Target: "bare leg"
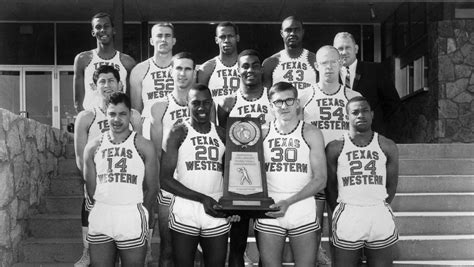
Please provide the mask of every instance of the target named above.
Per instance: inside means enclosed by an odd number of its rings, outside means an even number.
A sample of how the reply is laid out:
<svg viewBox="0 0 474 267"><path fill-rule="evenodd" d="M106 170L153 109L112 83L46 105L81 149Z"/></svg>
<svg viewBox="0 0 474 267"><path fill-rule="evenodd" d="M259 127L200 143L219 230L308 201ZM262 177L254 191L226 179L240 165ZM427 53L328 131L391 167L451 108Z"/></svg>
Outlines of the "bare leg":
<svg viewBox="0 0 474 267"><path fill-rule="evenodd" d="M171 230L171 237L173 249L173 257L174 263L176 267L187 267L194 266L194 262L197 246L199 242L199 236L193 236L184 234Z"/></svg>
<svg viewBox="0 0 474 267"><path fill-rule="evenodd" d="M393 266L393 247L396 245L392 245L392 246L386 248L380 249L365 249L365 254L367 258L367 263L369 267L376 266L378 267Z"/></svg>
<svg viewBox="0 0 474 267"><path fill-rule="evenodd" d="M258 242L258 248L260 255L260 259L263 267L267 267L282 266L282 258L283 250L285 242L285 237L283 236L276 235L260 232L259 231L257 236Z"/></svg>
<svg viewBox="0 0 474 267"><path fill-rule="evenodd" d="M358 266L361 253L362 249L356 250L348 250L342 249L335 247L334 249L335 253L334 257L335 261L334 260L333 265L336 267L354 267Z"/></svg>
<svg viewBox="0 0 474 267"><path fill-rule="evenodd" d="M160 250L159 267L174 267L173 260L173 249L171 239L171 232L168 225L170 208L169 206L158 204L158 220L160 236Z"/></svg>
<svg viewBox="0 0 474 267"><path fill-rule="evenodd" d="M108 243L96 244L89 244L90 248L90 250L91 266L98 267L111 267L115 266L115 260L117 252L115 242L106 242Z"/></svg>
<svg viewBox="0 0 474 267"><path fill-rule="evenodd" d="M200 238L201 248L202 246L204 262L205 266L209 266L224 267L227 253L227 244L228 234L224 234L216 237Z"/></svg>
<svg viewBox="0 0 474 267"><path fill-rule="evenodd" d="M145 258L146 254L147 246L145 243L143 246L137 248L120 250L121 263L122 267L140 267L144 266L145 262Z"/></svg>
<svg viewBox="0 0 474 267"><path fill-rule="evenodd" d="M290 243L296 267L311 267L315 266L316 261L316 257L318 250L319 245L318 238L320 239L320 231L316 231L295 237L290 237Z"/></svg>

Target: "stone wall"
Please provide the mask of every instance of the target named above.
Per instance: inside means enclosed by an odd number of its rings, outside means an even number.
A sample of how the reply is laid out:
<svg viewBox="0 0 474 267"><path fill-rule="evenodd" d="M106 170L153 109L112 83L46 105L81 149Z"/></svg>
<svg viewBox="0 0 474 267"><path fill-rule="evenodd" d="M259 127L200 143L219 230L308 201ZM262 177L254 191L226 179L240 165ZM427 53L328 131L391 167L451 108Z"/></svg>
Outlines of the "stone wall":
<svg viewBox="0 0 474 267"><path fill-rule="evenodd" d="M37 208L46 192L49 191L50 179L57 175L58 159L62 157L65 147L67 135L63 135L59 130L16 115L4 109L0 109L0 267L12 266L14 262L17 262L19 245L20 241L25 237L27 218L37 212Z"/></svg>
<svg viewBox="0 0 474 267"><path fill-rule="evenodd" d="M438 98L438 142L444 143L459 142L474 142L474 20L447 20L437 22L437 37L436 44L437 48L438 74L437 85L439 89Z"/></svg>

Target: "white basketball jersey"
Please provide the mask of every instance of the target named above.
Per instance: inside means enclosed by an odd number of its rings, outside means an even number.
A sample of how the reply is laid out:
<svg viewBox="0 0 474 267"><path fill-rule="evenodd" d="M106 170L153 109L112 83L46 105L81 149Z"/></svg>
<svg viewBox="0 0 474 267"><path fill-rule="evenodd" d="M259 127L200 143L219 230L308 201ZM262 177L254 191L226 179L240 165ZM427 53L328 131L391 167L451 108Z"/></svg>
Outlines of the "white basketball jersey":
<svg viewBox="0 0 474 267"><path fill-rule="evenodd" d="M268 89L264 88L261 96L257 99L253 101L248 101L250 100L245 99L240 90L235 92L235 99L236 97L235 103L230 112L228 117L246 117L259 118L261 125L269 122L274 120L273 114L270 111L270 102L268 98L267 90Z"/></svg>
<svg viewBox="0 0 474 267"><path fill-rule="evenodd" d="M338 158L337 172L338 188L338 197L337 202L341 202L349 204L363 206L378 205L384 202L388 195L386 189L386 165L387 159L379 144L379 136L375 131L371 142L365 147L356 146L352 141L347 133L344 134L344 142L342 150Z"/></svg>
<svg viewBox="0 0 474 267"><path fill-rule="evenodd" d="M92 109L94 113L94 118L91 123L88 129L88 136L87 140L88 142L100 135L108 130L109 130L109 125L108 120L105 113L100 108L96 107Z"/></svg>
<svg viewBox="0 0 474 267"><path fill-rule="evenodd" d="M225 145L217 134L216 127L211 121L211 128L209 132L204 134L197 132L190 124L189 120L185 120L185 124L188 130L187 135L178 150L177 173L177 180L187 187L191 189L206 195L211 196L217 199L223 195L223 164L222 160L225 150Z"/></svg>
<svg viewBox="0 0 474 267"><path fill-rule="evenodd" d="M304 107L304 121L313 124L322 131L324 139L326 145L333 140L338 139L349 129L349 121L346 106L348 102L348 99L343 85L341 85L338 91L331 95L324 93L317 85L313 90L313 95Z"/></svg>
<svg viewBox="0 0 474 267"><path fill-rule="evenodd" d="M240 88L240 84L241 80L238 71L238 65L236 61L235 64L229 67L225 66L217 55L214 59L215 63L215 67L210 77L208 85L209 89L211 90L212 96L214 100L219 97L224 97L229 95L236 91Z"/></svg>
<svg viewBox="0 0 474 267"><path fill-rule="evenodd" d="M171 69L171 65L163 68L158 66L152 58L147 59L149 63L149 67L142 81L142 96L143 106L142 117L150 117L151 108L153 104L157 102L160 98L164 98L168 94L172 92L174 88L174 81L170 73Z"/></svg>
<svg viewBox="0 0 474 267"><path fill-rule="evenodd" d="M178 104L173 94L168 94L167 96L168 102L167 100L168 105L163 115L162 120L162 128L163 134L162 145L162 149L166 151L166 142L168 138L169 134L171 130L174 125L181 122L186 118L190 117L189 110L187 105L182 105Z"/></svg>
<svg viewBox="0 0 474 267"><path fill-rule="evenodd" d="M145 173L145 165L143 160L136 147L135 140L137 133L133 131L124 142L117 144L111 142L109 132L105 132L102 136L101 142L94 156L94 162L96 166L96 182L97 184L94 199L99 202L111 205L129 205L143 202L143 190L142 185Z"/></svg>
<svg viewBox="0 0 474 267"><path fill-rule="evenodd" d="M126 88L127 70L120 60L120 52L116 51L115 55L110 59L104 59L100 58L95 49L92 52L92 58L88 65L84 68L84 82L85 94L83 102L83 109L91 109L97 106L100 102L100 97L98 94L97 90L94 90L93 73L102 65L110 65L119 71L121 81L123 85L123 92L126 92Z"/></svg>
<svg viewBox="0 0 474 267"><path fill-rule="evenodd" d="M300 191L303 187L309 183L312 178L312 171L310 161L310 149L306 141L303 136L304 122L301 120L293 131L287 134L280 133L275 124L271 123L269 127L269 132L263 141L263 145L267 183L269 192L284 193L295 193Z"/></svg>
<svg viewBox="0 0 474 267"><path fill-rule="evenodd" d="M316 78L317 76L316 71L309 61L308 58L309 51L303 48L303 51L298 58L291 58L285 50L280 51L279 54L280 55L278 64L273 71L272 76L272 80L273 84L283 81L290 83L298 90L298 98L302 98L304 96L311 94L311 85L316 83Z"/></svg>

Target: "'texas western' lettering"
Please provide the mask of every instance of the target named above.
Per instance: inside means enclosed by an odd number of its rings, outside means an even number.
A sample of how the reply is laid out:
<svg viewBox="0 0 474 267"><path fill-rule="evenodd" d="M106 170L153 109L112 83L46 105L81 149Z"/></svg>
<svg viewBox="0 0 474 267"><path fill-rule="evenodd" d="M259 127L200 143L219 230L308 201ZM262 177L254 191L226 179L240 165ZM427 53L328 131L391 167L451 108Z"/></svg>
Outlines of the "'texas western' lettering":
<svg viewBox="0 0 474 267"><path fill-rule="evenodd" d="M365 150L354 150L346 153L347 159L349 161L365 159L378 160L379 158L379 154L377 151Z"/></svg>
<svg viewBox="0 0 474 267"><path fill-rule="evenodd" d="M348 186L367 185L383 185L383 177L380 175L352 175L350 176L342 177L343 185L344 187Z"/></svg>
<svg viewBox="0 0 474 267"><path fill-rule="evenodd" d="M133 151L130 149L129 149L122 147L114 147L110 148L104 149L99 152L102 156L103 159L107 157L108 158L119 157L131 159L133 156Z"/></svg>
<svg viewBox="0 0 474 267"><path fill-rule="evenodd" d="M116 64L112 62L96 62L98 63L93 63L95 70L97 70L100 66L107 65L114 67L117 71L120 71L120 65Z"/></svg>
<svg viewBox="0 0 474 267"><path fill-rule="evenodd" d="M308 165L304 163L290 162L265 162L265 171L268 172L293 172L308 173Z"/></svg>
<svg viewBox="0 0 474 267"><path fill-rule="evenodd" d="M306 63L305 62L293 61L291 62L287 62L281 63L282 68L283 70L294 69L298 69L307 70L308 68Z"/></svg>
<svg viewBox="0 0 474 267"><path fill-rule="evenodd" d="M248 104L238 107L237 108L238 113L243 116L244 115L250 113L268 113L268 108L266 105L256 104Z"/></svg>
<svg viewBox="0 0 474 267"><path fill-rule="evenodd" d="M278 138L273 138L268 140L269 146L270 148L279 147L288 147L299 148L300 146L300 139L281 137L276 137Z"/></svg>
<svg viewBox="0 0 474 267"><path fill-rule="evenodd" d="M115 173L111 172L111 173L98 174L97 177L99 181L99 183L114 183L112 182L118 183L122 183L137 184L137 175L135 175L127 173Z"/></svg>

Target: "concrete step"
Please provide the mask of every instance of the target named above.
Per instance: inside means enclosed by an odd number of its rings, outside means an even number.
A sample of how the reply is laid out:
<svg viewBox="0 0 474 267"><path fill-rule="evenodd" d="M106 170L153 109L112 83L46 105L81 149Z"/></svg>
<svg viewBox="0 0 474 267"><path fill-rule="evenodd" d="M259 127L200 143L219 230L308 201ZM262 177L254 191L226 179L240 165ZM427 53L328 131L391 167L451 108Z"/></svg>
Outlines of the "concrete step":
<svg viewBox="0 0 474 267"><path fill-rule="evenodd" d="M61 175L72 175L70 174L80 175L80 172L76 165L76 163L75 158L67 158L60 160L58 166L58 174Z"/></svg>
<svg viewBox="0 0 474 267"><path fill-rule="evenodd" d="M84 183L82 178L79 178L79 176L74 176L78 178L76 179L59 179L61 178L53 179L51 180L50 193L50 195L55 196L79 196L83 195Z"/></svg>
<svg viewBox="0 0 474 267"><path fill-rule="evenodd" d="M399 164L399 174L402 175L474 175L474 158L460 158L452 159L454 158L430 159L421 159L400 159Z"/></svg>
<svg viewBox="0 0 474 267"><path fill-rule="evenodd" d="M396 220L400 235L406 236L411 235L474 235L474 212L395 212Z"/></svg>
<svg viewBox="0 0 474 267"><path fill-rule="evenodd" d="M474 158L474 144L458 143L451 143L449 144L398 144L399 154L399 158L410 158L414 159L421 158L431 159L436 158Z"/></svg>
<svg viewBox="0 0 474 267"><path fill-rule="evenodd" d="M396 245L395 250L395 260L401 263L409 261L409 262L420 261L459 261L468 262L473 259L472 251L472 247L474 247L474 236L463 236L455 235L453 236L402 236ZM258 251L256 247L255 238L250 238L248 245L247 254L253 263L258 261ZM288 252L290 246L286 245L283 257L283 262L293 262L292 254ZM322 239L323 246L328 252L327 245L328 239L324 237Z"/></svg>
<svg viewBox="0 0 474 267"><path fill-rule="evenodd" d="M474 211L474 193L397 193L391 205L394 211L406 212L413 211Z"/></svg>
<svg viewBox="0 0 474 267"><path fill-rule="evenodd" d="M446 192L444 193L453 192L474 192L474 173L469 175L400 175L397 190L397 192L402 193L425 193Z"/></svg>
<svg viewBox="0 0 474 267"><path fill-rule="evenodd" d="M74 195L72 196L47 196L45 199L45 203L43 213L54 214L61 214L65 215L70 214L76 214L74 215L80 214L82 206L83 199L83 195Z"/></svg>
<svg viewBox="0 0 474 267"><path fill-rule="evenodd" d="M395 212L396 220L401 235L433 235L446 234L450 235L457 234L474 234L474 212L421 212ZM81 238L81 220L79 214L70 215L50 214L39 214L29 219L29 232L31 237L38 238ZM323 236L328 236L328 226L327 215L326 213L323 222ZM249 236L253 237L254 233L252 225L249 228ZM154 235L158 236L158 232Z"/></svg>

